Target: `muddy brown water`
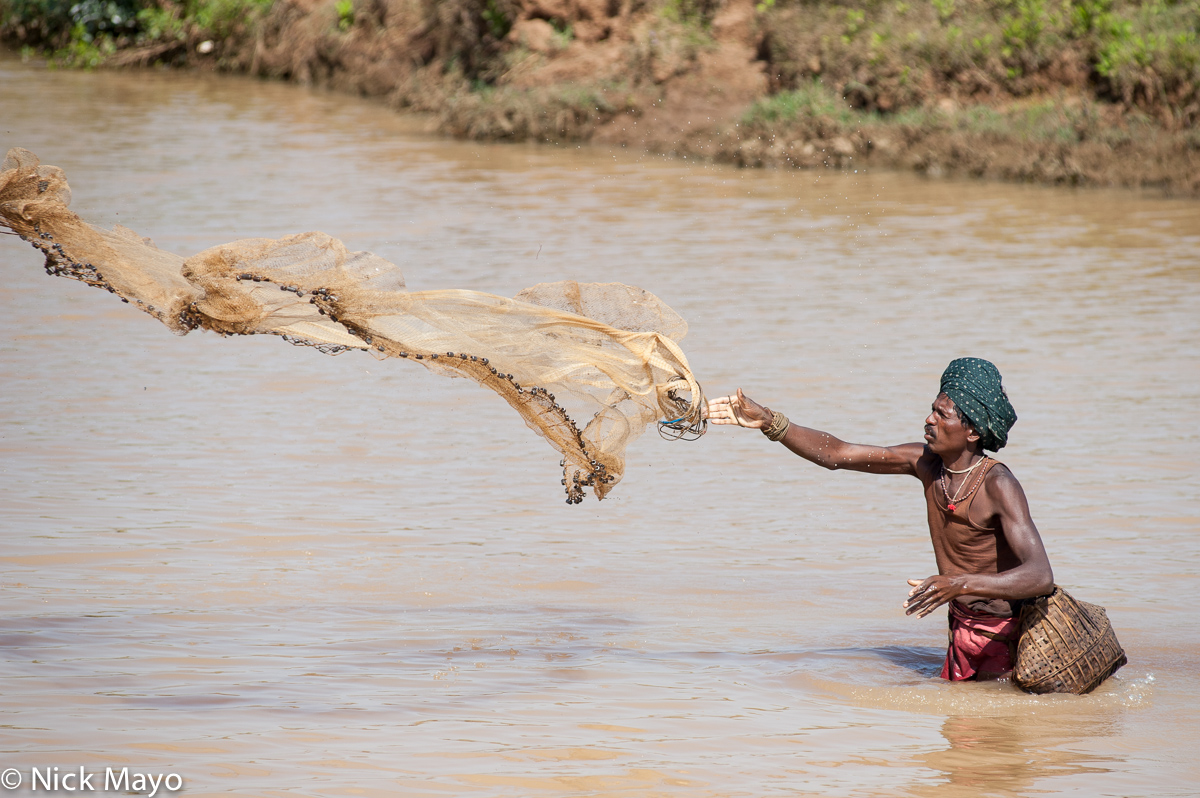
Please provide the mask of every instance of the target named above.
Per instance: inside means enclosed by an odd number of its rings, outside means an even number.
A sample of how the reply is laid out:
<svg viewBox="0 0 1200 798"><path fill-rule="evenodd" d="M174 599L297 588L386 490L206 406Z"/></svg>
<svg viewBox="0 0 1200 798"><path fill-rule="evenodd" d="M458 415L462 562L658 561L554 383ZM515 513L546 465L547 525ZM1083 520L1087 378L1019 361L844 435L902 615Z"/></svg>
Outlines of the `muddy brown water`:
<svg viewBox="0 0 1200 798"><path fill-rule="evenodd" d="M18 239L0 236L0 645L3 656L0 768L17 768L28 793L32 768L179 774L189 795L736 796L1180 796L1196 794L1200 648L1195 610L1200 518L1196 412L1200 402L1200 205L1116 192L925 180L904 174L738 171L616 151L456 143L425 134L423 124L355 99L236 78L44 71L9 57L0 61L0 146L23 146L68 172L78 212L95 223L122 223L183 255L236 238L321 230L401 264L412 288L464 287L508 295L543 280L624 281L655 292L688 319L690 363L712 396L739 387L798 421L869 443L917 440L942 367L955 355L982 355L998 362L1020 418L1001 457L1023 482L1061 585L1108 609L1131 663L1091 696L1030 697L1005 684L950 684L937 680L946 621L904 617L905 578L933 573L916 480L823 472L744 430L715 429L697 443L666 443L650 432L630 448L628 474L608 501L565 506L554 454L496 397L470 384L354 352L333 358L273 340L178 336L110 295L42 273L40 255Z"/></svg>

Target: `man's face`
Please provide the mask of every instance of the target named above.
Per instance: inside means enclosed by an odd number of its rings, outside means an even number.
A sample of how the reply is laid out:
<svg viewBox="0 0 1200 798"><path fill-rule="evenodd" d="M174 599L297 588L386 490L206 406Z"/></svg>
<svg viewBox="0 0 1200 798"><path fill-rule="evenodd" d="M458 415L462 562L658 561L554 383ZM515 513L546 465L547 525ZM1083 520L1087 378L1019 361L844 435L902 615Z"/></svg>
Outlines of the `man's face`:
<svg viewBox="0 0 1200 798"><path fill-rule="evenodd" d="M957 452L966 448L969 442L977 441L979 437L973 428L960 419L954 403L945 393L940 393L935 400L930 413L925 420L925 439L930 449L936 453Z"/></svg>

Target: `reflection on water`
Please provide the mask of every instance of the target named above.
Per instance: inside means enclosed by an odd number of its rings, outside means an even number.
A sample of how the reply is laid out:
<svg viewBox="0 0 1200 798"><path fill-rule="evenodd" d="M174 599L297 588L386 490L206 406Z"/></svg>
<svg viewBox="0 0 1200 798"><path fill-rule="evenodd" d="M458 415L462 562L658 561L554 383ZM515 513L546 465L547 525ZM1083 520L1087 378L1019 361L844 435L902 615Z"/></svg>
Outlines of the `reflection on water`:
<svg viewBox="0 0 1200 798"><path fill-rule="evenodd" d="M1023 717L990 718L974 717L949 717L944 721L941 731L948 745L946 749L931 752L918 758L928 767L945 775L945 780L915 794L934 796L988 795L1007 796L1022 796L1030 794L1038 783L1047 779L1095 774L1098 783L1107 772L1106 757L1068 749L1081 740L1102 738L1111 734L1105 721L1075 718L1071 723L1054 722L1030 723Z"/></svg>
<svg viewBox="0 0 1200 798"><path fill-rule="evenodd" d="M6 499L0 504L4 749L19 766L125 765L183 773L190 793L426 795L1191 795L1195 781L1196 621L1178 608L1195 587L1200 494L1190 409L1200 400L1200 215L1193 204L1127 194L922 180L908 175L741 172L596 150L488 146L431 139L414 123L360 101L272 84L178 75L48 72L0 59L0 147L25 146L68 172L79 213L101 224L123 223L182 255L231 239L319 229L402 265L411 288L462 287L510 295L537 282L564 279L632 282L656 293L689 320L688 359L712 396L739 386L793 417L856 440L915 440L945 361L969 353L997 360L1021 418L1002 456L1023 481L1060 582L1109 611L1131 663L1092 696L1023 696L1009 684L948 685L938 680L945 620L904 617L905 580L932 570L920 489L904 480L822 472L739 430L718 430L690 445L644 437L629 451L629 472L610 501L563 506L555 455L490 393L399 363L320 355L271 340L168 335L156 322L100 292L44 275L31 247L0 236L0 464Z"/></svg>

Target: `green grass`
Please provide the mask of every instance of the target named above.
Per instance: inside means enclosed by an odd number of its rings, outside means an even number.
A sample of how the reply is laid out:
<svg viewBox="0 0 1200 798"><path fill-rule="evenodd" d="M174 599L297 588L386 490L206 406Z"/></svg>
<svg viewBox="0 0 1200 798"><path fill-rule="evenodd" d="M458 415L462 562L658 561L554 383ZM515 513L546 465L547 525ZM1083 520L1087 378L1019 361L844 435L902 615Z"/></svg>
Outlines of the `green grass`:
<svg viewBox="0 0 1200 798"><path fill-rule="evenodd" d="M1157 124L1150 117L1137 112L1127 113L1125 126L1119 129L1104 123L1093 105L1082 103L1065 104L1050 99L1000 108L983 105L970 105L951 111L923 107L906 109L889 114L852 108L836 91L818 81L812 81L797 89L780 92L757 102L744 115L740 123L746 134L768 138L790 130L819 137L848 136L861 131L870 131L876 135L886 135L888 131L957 131L979 139L1001 142L1027 142L1031 144L1069 145L1095 139L1111 146L1127 145L1140 130L1149 130Z"/></svg>
<svg viewBox="0 0 1200 798"><path fill-rule="evenodd" d="M743 117L743 124L758 125L792 121L806 118L827 117L847 126L866 119L871 115L855 111L845 100L818 80L813 80L795 89L783 91L756 102Z"/></svg>
<svg viewBox="0 0 1200 798"><path fill-rule="evenodd" d="M353 26L355 17L353 0L336 0L335 5L335 11L337 15L337 26L338 30L343 32L347 31Z"/></svg>

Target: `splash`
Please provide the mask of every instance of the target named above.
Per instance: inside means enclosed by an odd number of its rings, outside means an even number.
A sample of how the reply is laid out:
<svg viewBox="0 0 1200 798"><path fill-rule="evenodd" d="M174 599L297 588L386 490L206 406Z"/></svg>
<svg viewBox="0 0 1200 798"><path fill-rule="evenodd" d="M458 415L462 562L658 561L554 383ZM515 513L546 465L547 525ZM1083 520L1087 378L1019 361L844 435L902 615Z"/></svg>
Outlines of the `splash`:
<svg viewBox="0 0 1200 798"><path fill-rule="evenodd" d="M45 271L107 290L153 316L178 335L202 328L225 336L267 334L332 355L354 350L415 362L441 375L468 378L498 394L561 454L567 503L580 503L588 488L601 500L623 476L626 447L655 422L670 438L703 434L703 395L677 342L686 335L687 323L653 294L628 285L565 282L535 285L511 299L470 290L407 291L400 268L370 252L348 252L340 241L317 231L276 239L248 239L217 246L187 258L158 249L152 241L119 224L111 231L94 227L69 210L70 189L61 168L41 164L32 152L14 147L0 166L0 226L8 228L45 254Z"/></svg>

